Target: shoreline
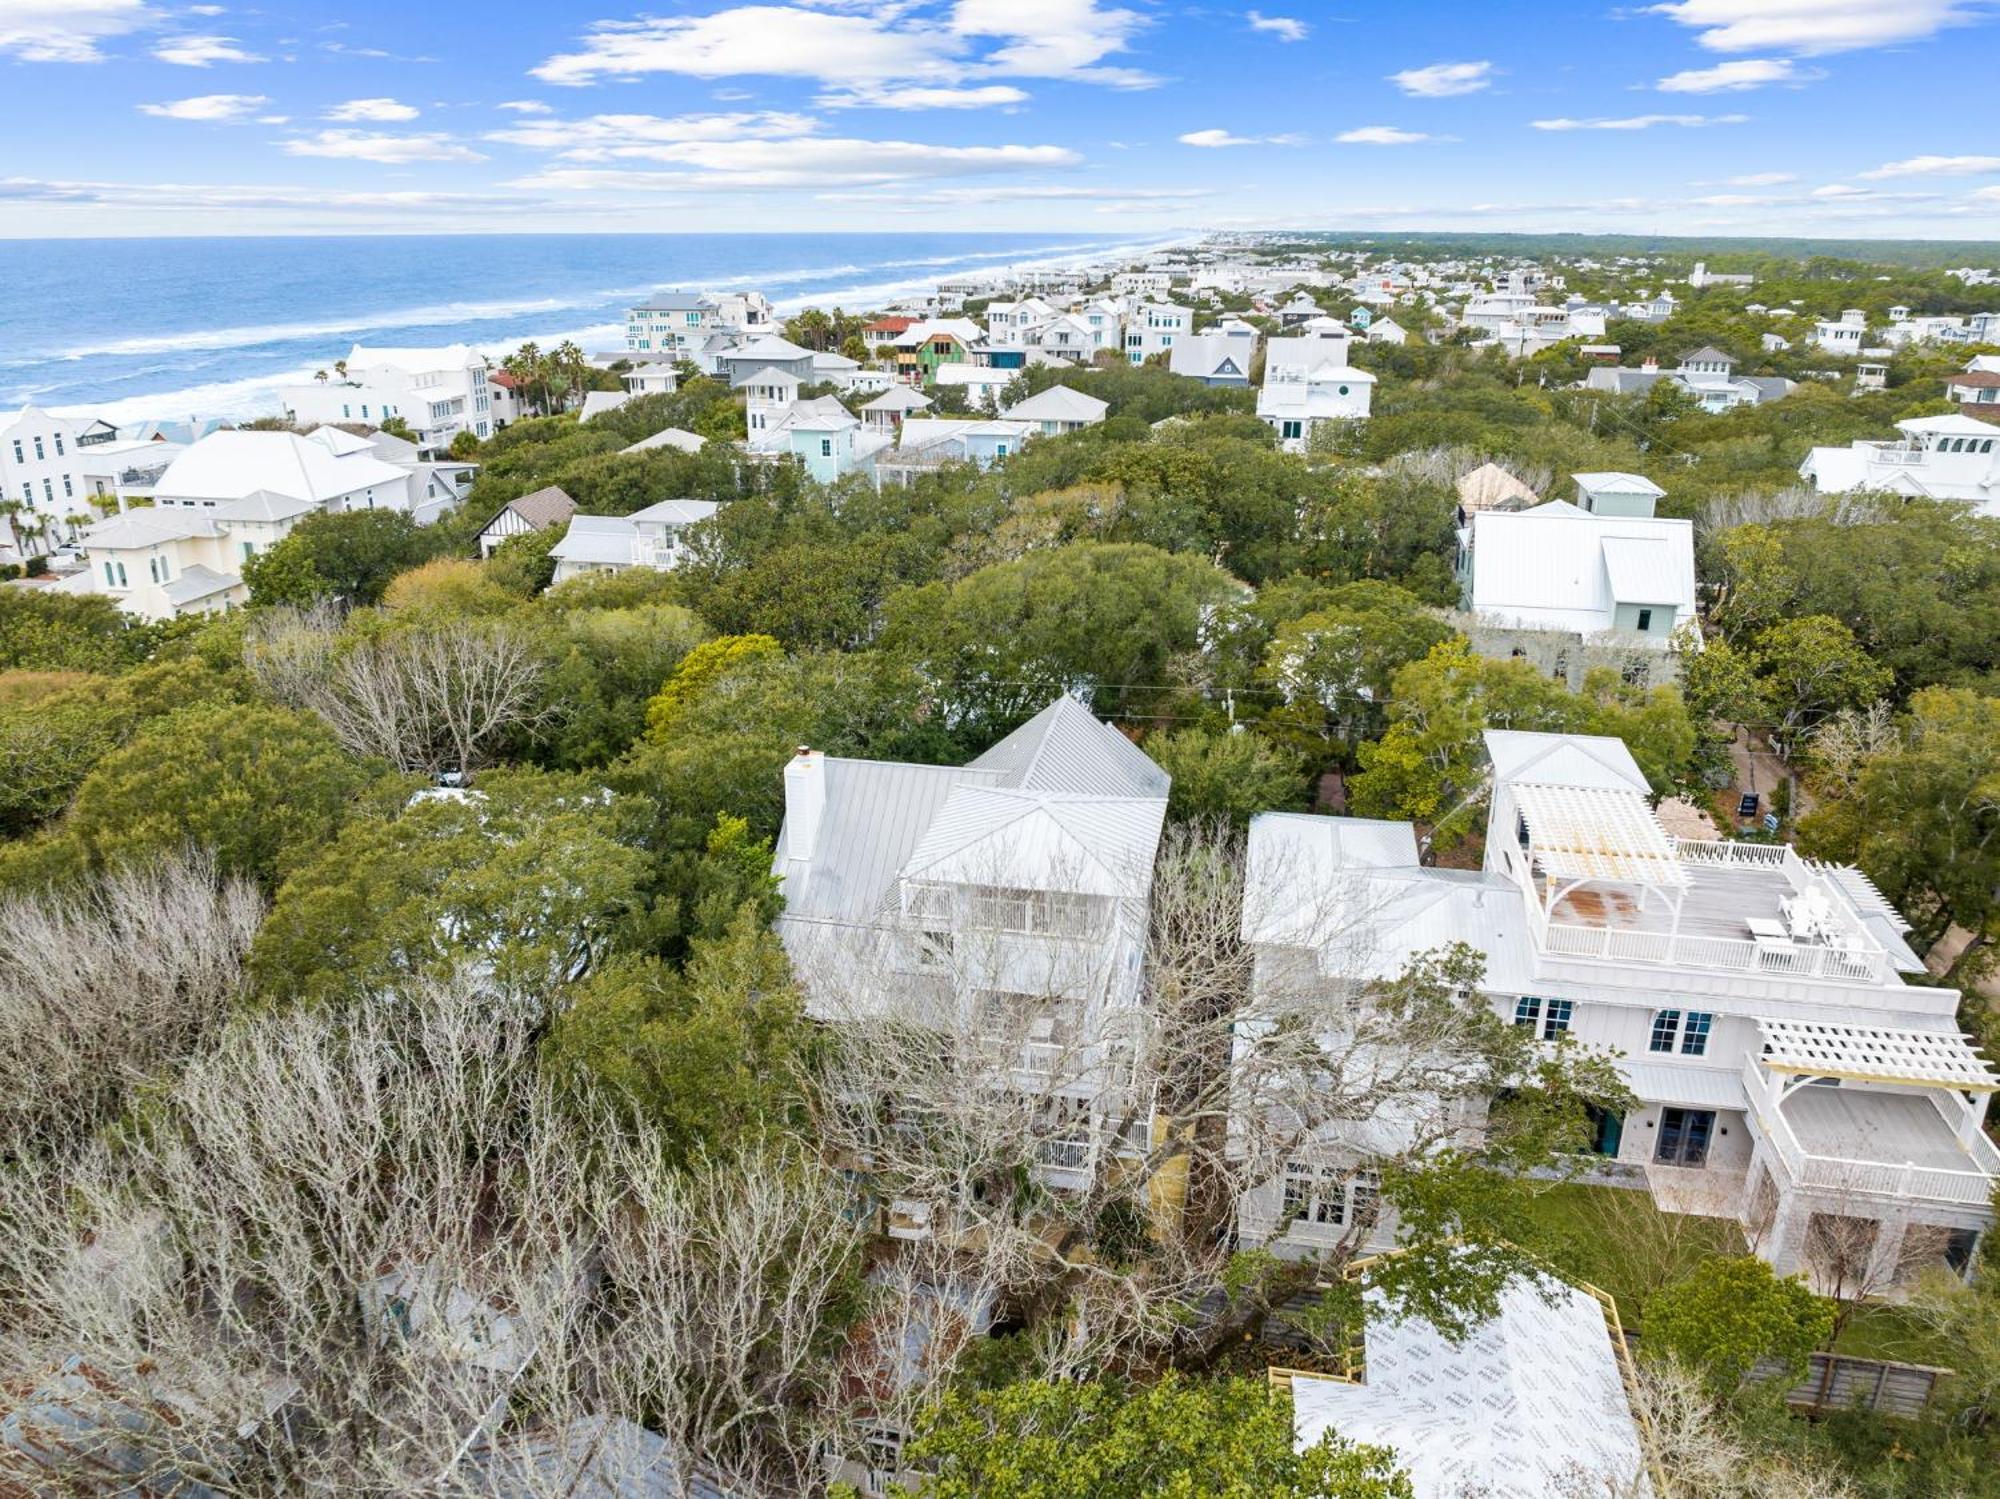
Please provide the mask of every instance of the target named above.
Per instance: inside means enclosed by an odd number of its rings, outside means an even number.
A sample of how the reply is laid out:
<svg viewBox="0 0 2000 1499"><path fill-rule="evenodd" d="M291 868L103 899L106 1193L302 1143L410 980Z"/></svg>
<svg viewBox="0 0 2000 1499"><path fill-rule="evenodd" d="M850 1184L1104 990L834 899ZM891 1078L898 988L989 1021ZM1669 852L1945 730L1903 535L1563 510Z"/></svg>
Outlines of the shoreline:
<svg viewBox="0 0 2000 1499"><path fill-rule="evenodd" d="M249 420L281 414L278 387L309 382L330 361L324 357L291 369L106 400L66 402L44 408L63 416L99 416L120 425L147 420ZM774 311L789 314L811 306L874 305L934 287L941 279L996 283L1018 272L1061 269L1098 263L1129 264L1137 259L1199 241L1199 232L1088 248L1061 249L970 269L848 283L832 288L771 298ZM546 348L565 341L577 342L588 353L623 344L623 321L510 334L491 340L470 337L447 340L467 343L496 363L529 341ZM748 289L827 273L818 268L756 276L748 275L705 281L700 288ZM989 257L971 251L965 255L916 258L851 269L857 275L923 265L941 268ZM357 334L394 325L390 313L382 319L355 327ZM171 335L143 339L147 345L170 343ZM994 259L1013 252L990 252Z"/></svg>

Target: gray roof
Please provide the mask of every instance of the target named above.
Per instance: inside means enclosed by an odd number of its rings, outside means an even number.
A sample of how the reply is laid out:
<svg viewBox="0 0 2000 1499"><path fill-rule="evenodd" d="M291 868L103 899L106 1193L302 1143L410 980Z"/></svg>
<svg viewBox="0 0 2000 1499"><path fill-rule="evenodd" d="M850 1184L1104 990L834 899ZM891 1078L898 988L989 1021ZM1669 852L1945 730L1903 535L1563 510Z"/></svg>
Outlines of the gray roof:
<svg viewBox="0 0 2000 1499"><path fill-rule="evenodd" d="M689 525L712 518L720 507L716 502L693 499L670 499L657 502L633 513L629 518L635 525L649 524L666 525Z"/></svg>
<svg viewBox="0 0 2000 1499"><path fill-rule="evenodd" d="M504 507L503 513L510 511L538 530L547 528L570 518L576 512L576 502L558 486L550 485L517 497Z"/></svg>
<svg viewBox="0 0 2000 1499"><path fill-rule="evenodd" d="M1166 797L1171 779L1161 767L1116 729L1102 722L1073 698L1065 694L970 763L972 768L997 772L999 785L1015 789L1130 797Z"/></svg>
<svg viewBox="0 0 2000 1499"><path fill-rule="evenodd" d="M283 494L261 488L239 499L218 505L210 513L218 521L280 521L315 512L323 507L315 500Z"/></svg>
<svg viewBox="0 0 2000 1499"><path fill-rule="evenodd" d="M671 448L688 452L700 451L706 440L698 435L678 428L668 427L621 450L621 452L628 453L664 448Z"/></svg>
<svg viewBox="0 0 2000 1499"><path fill-rule="evenodd" d="M1705 363L1721 362L1732 365L1737 362L1734 356L1711 345L1707 345L1682 356L1682 363L1700 362Z"/></svg>
<svg viewBox="0 0 2000 1499"><path fill-rule="evenodd" d="M571 517L565 535L551 550L550 555L558 560L607 565L631 565L634 560L634 539L637 531L630 518L576 514Z"/></svg>
<svg viewBox="0 0 2000 1499"><path fill-rule="evenodd" d="M197 564L184 569L180 575L162 587L169 601L177 607L241 586L241 577L218 573L206 566Z"/></svg>
<svg viewBox="0 0 2000 1499"><path fill-rule="evenodd" d="M977 769L827 757L824 763L825 806L818 832L817 851L806 881L788 880L785 892L787 916L867 922L884 913L885 897L892 897L901 869L954 788L962 784L995 785L996 774ZM783 875L791 860L785 828L780 831L773 868Z"/></svg>

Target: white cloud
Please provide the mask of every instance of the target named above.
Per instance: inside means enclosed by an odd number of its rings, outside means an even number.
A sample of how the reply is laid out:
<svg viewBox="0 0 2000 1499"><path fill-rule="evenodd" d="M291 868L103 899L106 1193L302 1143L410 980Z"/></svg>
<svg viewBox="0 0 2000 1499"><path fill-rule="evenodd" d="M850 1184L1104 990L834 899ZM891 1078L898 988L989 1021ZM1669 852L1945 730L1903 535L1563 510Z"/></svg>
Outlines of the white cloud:
<svg viewBox="0 0 2000 1499"><path fill-rule="evenodd" d="M1637 116L1616 118L1599 117L1580 119L1563 117L1531 121L1534 129L1558 132L1584 130L1613 131L1639 131L1663 125L1691 128L1746 123L1749 117L1741 114L1710 116L1695 114L1649 114Z"/></svg>
<svg viewBox="0 0 2000 1499"><path fill-rule="evenodd" d="M1769 172L1742 174L1725 179L1727 185L1737 187L1756 187L1780 185L1797 181L1796 173Z"/></svg>
<svg viewBox="0 0 2000 1499"><path fill-rule="evenodd" d="M162 209L174 211L291 208L334 211L371 210L436 211L442 209L484 209L535 206L535 201L511 194L410 191L331 191L323 187L160 183L117 183L0 177L0 202L10 201Z"/></svg>
<svg viewBox="0 0 2000 1499"><path fill-rule="evenodd" d="M825 108L872 108L902 110L969 109L1010 106L1024 102L1031 96L1013 85L962 86L863 86L822 96L814 102Z"/></svg>
<svg viewBox="0 0 2000 1499"><path fill-rule="evenodd" d="M1133 204L1195 200L1216 196L1215 188L1133 188L1099 184L1095 185L987 185L957 188L838 191L815 194L820 201L877 204L968 205L999 201L1109 201Z"/></svg>
<svg viewBox="0 0 2000 1499"><path fill-rule="evenodd" d="M193 97L164 103L142 103L137 106L140 112L154 117L195 122L228 123L242 121L254 111L270 102L267 96L228 94L213 94Z"/></svg>
<svg viewBox="0 0 2000 1499"><path fill-rule="evenodd" d="M664 117L639 114L599 115L577 120L534 119L485 134L487 140L548 151L573 161L602 161L625 157L647 157L654 147L704 141L799 138L813 132L819 123L808 115L766 111Z"/></svg>
<svg viewBox="0 0 2000 1499"><path fill-rule="evenodd" d="M694 170L662 171L623 168L553 167L508 185L525 188L634 191L813 189L876 185L915 179L1049 169L1077 164L1081 158L1068 148L1041 145L943 146L912 142L812 137L766 140L696 141L621 150L616 156L670 163Z"/></svg>
<svg viewBox="0 0 2000 1499"><path fill-rule="evenodd" d="M1425 133L1409 131L1386 125L1373 125L1348 130L1335 137L1336 143L1381 146L1393 146L1419 143L1435 138Z"/></svg>
<svg viewBox="0 0 2000 1499"><path fill-rule="evenodd" d="M554 112L551 106L541 101L531 100L502 101L496 106L498 109L526 115L548 115Z"/></svg>
<svg viewBox="0 0 2000 1499"><path fill-rule="evenodd" d="M1274 35L1283 42L1293 43L1305 40L1311 31L1306 22L1293 18L1278 16L1265 16L1254 10L1249 10L1245 16L1252 30Z"/></svg>
<svg viewBox="0 0 2000 1499"><path fill-rule="evenodd" d="M947 15L917 17L905 5L890 5L871 14L845 14L798 3L740 5L700 16L597 22L587 31L578 50L549 58L531 72L548 83L577 86L662 72L709 79L748 75L812 78L836 87L958 83L982 75L1069 78L1121 87L1147 87L1157 80L1135 70L1102 65L1104 57L1123 50L1146 19L1133 10L1100 7L1097 0L957 0ZM982 53L976 46L982 39L997 44Z"/></svg>
<svg viewBox="0 0 2000 1499"><path fill-rule="evenodd" d="M1409 96L1431 98L1457 96L1485 90L1491 85L1492 62L1483 61L1442 63L1402 71L1388 76L1388 80Z"/></svg>
<svg viewBox="0 0 2000 1499"><path fill-rule="evenodd" d="M224 14L226 8L220 5L206 4L186 6L186 14L207 18L215 17Z"/></svg>
<svg viewBox="0 0 2000 1499"><path fill-rule="evenodd" d="M309 136L295 137L282 142L282 149L289 155L358 160L394 165L423 162L478 161L487 158L441 133L424 133L400 135L348 129L328 129Z"/></svg>
<svg viewBox="0 0 2000 1499"><path fill-rule="evenodd" d="M349 100L334 106L327 111L324 118L339 122L399 123L417 118L421 111L387 96Z"/></svg>
<svg viewBox="0 0 2000 1499"><path fill-rule="evenodd" d="M1981 175L2000 171L2000 156L1984 155L1922 155L1886 164L1873 170L1858 174L1862 180L1879 180L1915 176L1952 176Z"/></svg>
<svg viewBox="0 0 2000 1499"><path fill-rule="evenodd" d="M1974 190L1969 196L1971 199L1983 202L2000 202L2000 185L1995 185Z"/></svg>
<svg viewBox="0 0 2000 1499"><path fill-rule="evenodd" d="M282 125L290 123L291 117L286 115L278 114L257 116L257 123L268 125Z"/></svg>
<svg viewBox="0 0 2000 1499"><path fill-rule="evenodd" d="M1257 137L1239 136L1223 129L1208 129L1181 134L1177 139L1179 143L1200 148L1222 148L1261 145L1287 147L1298 147L1308 143L1307 138L1297 134L1281 134Z"/></svg>
<svg viewBox="0 0 2000 1499"><path fill-rule="evenodd" d="M0 0L0 54L32 62L90 63L104 60L99 43L135 31L157 17L141 0Z"/></svg>
<svg viewBox="0 0 2000 1499"><path fill-rule="evenodd" d="M1740 91L1780 84L1800 84L1817 80L1825 75L1813 70L1802 70L1789 58L1730 60L1706 69L1685 70L1660 79L1655 86L1662 92L1699 94Z"/></svg>
<svg viewBox="0 0 2000 1499"><path fill-rule="evenodd" d="M1809 55L1837 52L1921 39L1947 26L1966 24L1978 19L1978 10L1957 0L1674 0L1650 7L1652 12L1699 31L1698 44L1712 51L1737 52L1783 49Z"/></svg>
<svg viewBox="0 0 2000 1499"><path fill-rule="evenodd" d="M183 66L206 67L218 62L252 63L264 61L263 57L243 49L235 38L207 35L172 38L161 41L153 50L153 56L162 61Z"/></svg>

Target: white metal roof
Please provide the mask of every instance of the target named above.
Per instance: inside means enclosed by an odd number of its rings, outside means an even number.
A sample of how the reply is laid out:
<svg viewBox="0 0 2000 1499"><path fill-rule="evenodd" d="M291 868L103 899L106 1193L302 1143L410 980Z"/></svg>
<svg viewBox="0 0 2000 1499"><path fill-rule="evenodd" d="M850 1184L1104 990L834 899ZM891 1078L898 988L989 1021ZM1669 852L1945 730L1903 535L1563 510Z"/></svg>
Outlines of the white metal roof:
<svg viewBox="0 0 2000 1499"><path fill-rule="evenodd" d="M1484 740L1497 782L1507 783L1516 781L1575 786L1592 786L1649 793L1649 785L1624 741L1614 736L1567 734L1533 731L1492 729L1485 732Z"/></svg>
<svg viewBox="0 0 2000 1499"><path fill-rule="evenodd" d="M1639 1102L1722 1109L1742 1109L1748 1106L1739 1072L1667 1062L1640 1061L1622 1057L1614 1059L1614 1064Z"/></svg>
<svg viewBox="0 0 2000 1499"><path fill-rule="evenodd" d="M1059 384L1050 387L1003 411L1003 417L1015 420L1093 422L1101 420L1108 409L1107 402Z"/></svg>
<svg viewBox="0 0 2000 1499"><path fill-rule="evenodd" d="M602 565L629 565L634 563L636 528L631 518L573 514L563 538L551 549L550 555L557 560Z"/></svg>
<svg viewBox="0 0 2000 1499"><path fill-rule="evenodd" d="M1776 1071L1988 1091L2000 1090L2000 1078L1966 1036L1954 1031L1929 1031L1879 1028L1761 1018L1757 1022L1764 1044L1762 1063Z"/></svg>
<svg viewBox="0 0 2000 1499"><path fill-rule="evenodd" d="M408 494L408 471L380 460L362 439L360 448L343 453L333 451L331 438L317 440L282 431L227 430L211 433L188 447L165 468L154 488L161 497L224 500L240 499L260 490L323 502L370 488L378 488L400 500Z"/></svg>
<svg viewBox="0 0 2000 1499"><path fill-rule="evenodd" d="M1292 1382L1296 1442L1302 1451L1330 1430L1348 1440L1389 1446L1408 1475L1417 1499L1459 1499L1474 1492L1495 1499L1543 1499L1561 1493L1623 1493L1642 1472L1645 1456L1602 1308L1590 1295L1571 1286L1518 1281L1501 1292L1499 1313L1455 1345L1429 1324L1416 1319L1393 1320L1375 1292L1366 1333L1366 1369L1361 1383L1300 1376Z"/></svg>
<svg viewBox="0 0 2000 1499"><path fill-rule="evenodd" d="M1559 878L1626 881L1661 887L1682 887L1689 883L1687 872L1676 859L1673 844L1642 795L1632 790L1517 782L1512 788L1516 806L1528 826L1535 856L1545 870Z"/></svg>
<svg viewBox="0 0 2000 1499"><path fill-rule="evenodd" d="M1165 798L1070 796L962 784L952 790L903 868L905 878L949 883L1128 897L1146 896L1165 811Z"/></svg>
<svg viewBox="0 0 2000 1499"><path fill-rule="evenodd" d="M1521 511L1485 509L1471 515L1471 612L1517 626L1594 632L1613 628L1619 602L1673 607L1676 624L1694 614L1695 586L1692 525L1685 520L1595 515L1564 501L1552 501ZM1644 552L1626 542L1651 543Z"/></svg>
<svg viewBox="0 0 2000 1499"><path fill-rule="evenodd" d="M1644 476L1621 471L1580 472L1573 475L1575 482L1584 490L1591 493L1612 493L1635 494L1655 498L1663 497L1666 492L1662 487Z"/></svg>
<svg viewBox="0 0 2000 1499"><path fill-rule="evenodd" d="M682 451L691 452L700 451L706 440L698 435L678 428L668 427L621 450L624 454L661 448L672 448Z"/></svg>

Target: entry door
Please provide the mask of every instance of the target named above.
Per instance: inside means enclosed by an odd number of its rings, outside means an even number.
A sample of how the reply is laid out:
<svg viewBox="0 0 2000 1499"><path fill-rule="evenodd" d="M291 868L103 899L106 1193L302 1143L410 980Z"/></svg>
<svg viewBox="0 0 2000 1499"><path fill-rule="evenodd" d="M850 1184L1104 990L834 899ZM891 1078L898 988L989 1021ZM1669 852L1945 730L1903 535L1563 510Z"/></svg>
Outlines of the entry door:
<svg viewBox="0 0 2000 1499"><path fill-rule="evenodd" d="M1655 1158L1657 1163L1700 1168L1705 1164L1715 1120L1715 1112L1668 1107L1662 1109Z"/></svg>

